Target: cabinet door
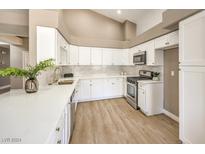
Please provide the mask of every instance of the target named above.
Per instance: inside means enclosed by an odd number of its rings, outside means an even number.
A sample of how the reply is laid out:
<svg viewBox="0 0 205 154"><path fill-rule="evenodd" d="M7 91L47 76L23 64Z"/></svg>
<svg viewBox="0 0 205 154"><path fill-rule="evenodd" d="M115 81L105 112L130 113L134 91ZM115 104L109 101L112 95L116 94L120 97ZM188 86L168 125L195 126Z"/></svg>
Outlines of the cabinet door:
<svg viewBox="0 0 205 154"><path fill-rule="evenodd" d="M91 85L91 95L92 99L96 99L104 97L103 96L103 87L104 79L93 79Z"/></svg>
<svg viewBox="0 0 205 154"><path fill-rule="evenodd" d="M146 94L145 96L145 90L141 88L138 88L138 105L143 112L146 113L146 96L145 98Z"/></svg>
<svg viewBox="0 0 205 154"><path fill-rule="evenodd" d="M174 32L168 34L168 42L169 44L167 45L171 46L179 44L179 32L178 31L174 31Z"/></svg>
<svg viewBox="0 0 205 154"><path fill-rule="evenodd" d="M102 65L102 48L91 48L91 64L94 65Z"/></svg>
<svg viewBox="0 0 205 154"><path fill-rule="evenodd" d="M112 86L112 95L115 96L122 96L123 94L123 78L113 78L112 80L111 78Z"/></svg>
<svg viewBox="0 0 205 154"><path fill-rule="evenodd" d="M83 100L90 100L91 96L91 87L90 89L91 85L91 80L81 80L80 83L80 98L78 98L82 101Z"/></svg>
<svg viewBox="0 0 205 154"><path fill-rule="evenodd" d="M57 46L57 38L56 36L57 32L55 28L51 28L47 27L37 26L37 62L38 62L51 58L55 59L58 57L56 56L57 50L56 52ZM56 62L57 64L57 61Z"/></svg>
<svg viewBox="0 0 205 154"><path fill-rule="evenodd" d="M73 45L70 45L70 65L78 65L79 63L79 54L78 47Z"/></svg>
<svg viewBox="0 0 205 154"><path fill-rule="evenodd" d="M123 49L113 49L112 52L112 64L115 65L122 65L121 62L122 56L121 58L122 53L121 50Z"/></svg>
<svg viewBox="0 0 205 154"><path fill-rule="evenodd" d="M145 44L146 48L147 60L147 65L155 65L155 52L154 45L154 41L152 41L154 40L150 41Z"/></svg>
<svg viewBox="0 0 205 154"><path fill-rule="evenodd" d="M168 38L167 37L169 36L165 35L163 36L162 36L158 38L155 39L155 49L158 49L166 47L168 44Z"/></svg>
<svg viewBox="0 0 205 154"><path fill-rule="evenodd" d="M180 139L185 143L201 144L205 143L205 94L204 96L205 90L205 68L203 67L183 67L179 73L179 88L180 86L179 92L180 90L179 97L179 110L180 108L179 115Z"/></svg>
<svg viewBox="0 0 205 154"><path fill-rule="evenodd" d="M129 49L122 49L121 52L121 63L120 61L121 65L129 65L129 58L128 60L129 56L129 52L128 54Z"/></svg>
<svg viewBox="0 0 205 154"><path fill-rule="evenodd" d="M113 49L104 48L103 51L103 65L112 65L112 51Z"/></svg>
<svg viewBox="0 0 205 154"><path fill-rule="evenodd" d="M205 66L205 42L204 44L205 36L205 29L204 31L205 23L205 11L203 11L191 17L179 23L179 43L180 41L179 48L179 58L181 65L192 65Z"/></svg>
<svg viewBox="0 0 205 154"><path fill-rule="evenodd" d="M91 63L91 49L88 47L79 47L79 65L90 65Z"/></svg>
<svg viewBox="0 0 205 154"><path fill-rule="evenodd" d="M112 84L112 80L110 79L104 79L104 83L103 88L104 86L103 90L104 88L103 94L105 98L108 97L112 97L113 95Z"/></svg>

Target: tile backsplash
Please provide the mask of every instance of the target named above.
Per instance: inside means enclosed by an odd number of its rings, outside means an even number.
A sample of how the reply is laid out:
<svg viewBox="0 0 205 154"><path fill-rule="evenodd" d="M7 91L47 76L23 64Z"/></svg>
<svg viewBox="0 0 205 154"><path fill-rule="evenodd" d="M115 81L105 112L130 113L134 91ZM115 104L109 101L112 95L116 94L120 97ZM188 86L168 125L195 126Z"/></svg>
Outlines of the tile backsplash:
<svg viewBox="0 0 205 154"><path fill-rule="evenodd" d="M120 72L124 72L128 75L139 75L139 70L148 70L158 72L160 72L161 75L159 76L162 77L163 75L163 67L161 66L63 66L62 69L62 74L69 73L73 73L75 77L76 76L81 76L98 75L119 75L122 73Z"/></svg>

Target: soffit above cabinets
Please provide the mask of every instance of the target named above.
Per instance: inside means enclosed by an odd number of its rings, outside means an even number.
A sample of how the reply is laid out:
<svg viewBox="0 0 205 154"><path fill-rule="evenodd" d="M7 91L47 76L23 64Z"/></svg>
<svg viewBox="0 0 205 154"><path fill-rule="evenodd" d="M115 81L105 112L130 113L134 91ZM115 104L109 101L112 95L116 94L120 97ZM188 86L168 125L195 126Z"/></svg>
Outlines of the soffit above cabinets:
<svg viewBox="0 0 205 154"><path fill-rule="evenodd" d="M128 20L134 23L139 24L137 23L141 21L141 20L147 16L148 16L153 13L158 13L158 11L161 15L165 10L161 9L121 9L120 12L121 10L120 14L116 13L119 11L116 9L93 9L92 11L96 12L103 15L113 19L117 21L122 23L127 20Z"/></svg>

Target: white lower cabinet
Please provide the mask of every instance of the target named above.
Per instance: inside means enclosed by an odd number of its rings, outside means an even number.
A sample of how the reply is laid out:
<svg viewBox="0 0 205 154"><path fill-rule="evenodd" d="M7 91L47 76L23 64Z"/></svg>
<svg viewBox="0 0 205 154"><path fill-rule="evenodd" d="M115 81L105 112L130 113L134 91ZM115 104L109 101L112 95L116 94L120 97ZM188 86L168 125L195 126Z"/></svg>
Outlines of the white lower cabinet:
<svg viewBox="0 0 205 154"><path fill-rule="evenodd" d="M149 116L162 113L163 107L163 83L159 82L160 83L144 83L140 82L138 85L138 104L140 108L140 110L146 114L148 116Z"/></svg>
<svg viewBox="0 0 205 154"><path fill-rule="evenodd" d="M180 86L179 93L179 114L180 112L179 119L179 126L180 130L179 134L180 140L184 143L200 144L204 144L205 142L205 67L185 67L187 66L179 68L181 69L179 73L179 88Z"/></svg>
<svg viewBox="0 0 205 154"><path fill-rule="evenodd" d="M98 99L103 98L102 88L103 86L103 79L95 79L91 80L91 99Z"/></svg>
<svg viewBox="0 0 205 154"><path fill-rule="evenodd" d="M91 85L91 80L81 80L80 82L80 86L79 91L80 89L80 95L79 99L80 101L83 100L89 100L91 97L91 87L90 89Z"/></svg>
<svg viewBox="0 0 205 154"><path fill-rule="evenodd" d="M85 101L101 99L118 97L123 96L124 89L123 82L124 84L123 78L102 78L100 79L92 79L88 80L88 79L80 81L80 94L79 101Z"/></svg>

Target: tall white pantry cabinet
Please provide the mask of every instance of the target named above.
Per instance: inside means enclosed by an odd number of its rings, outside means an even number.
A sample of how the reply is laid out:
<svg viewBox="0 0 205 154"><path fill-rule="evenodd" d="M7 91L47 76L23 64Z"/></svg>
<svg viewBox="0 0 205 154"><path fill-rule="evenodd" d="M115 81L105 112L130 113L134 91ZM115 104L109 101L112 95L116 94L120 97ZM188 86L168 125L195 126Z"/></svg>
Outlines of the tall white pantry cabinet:
<svg viewBox="0 0 205 154"><path fill-rule="evenodd" d="M180 64L179 79L179 90L180 92L179 97L179 102L180 116L179 114L180 140L184 143L192 143L196 144L205 143L205 11L203 11L182 21L179 25L179 60Z"/></svg>

